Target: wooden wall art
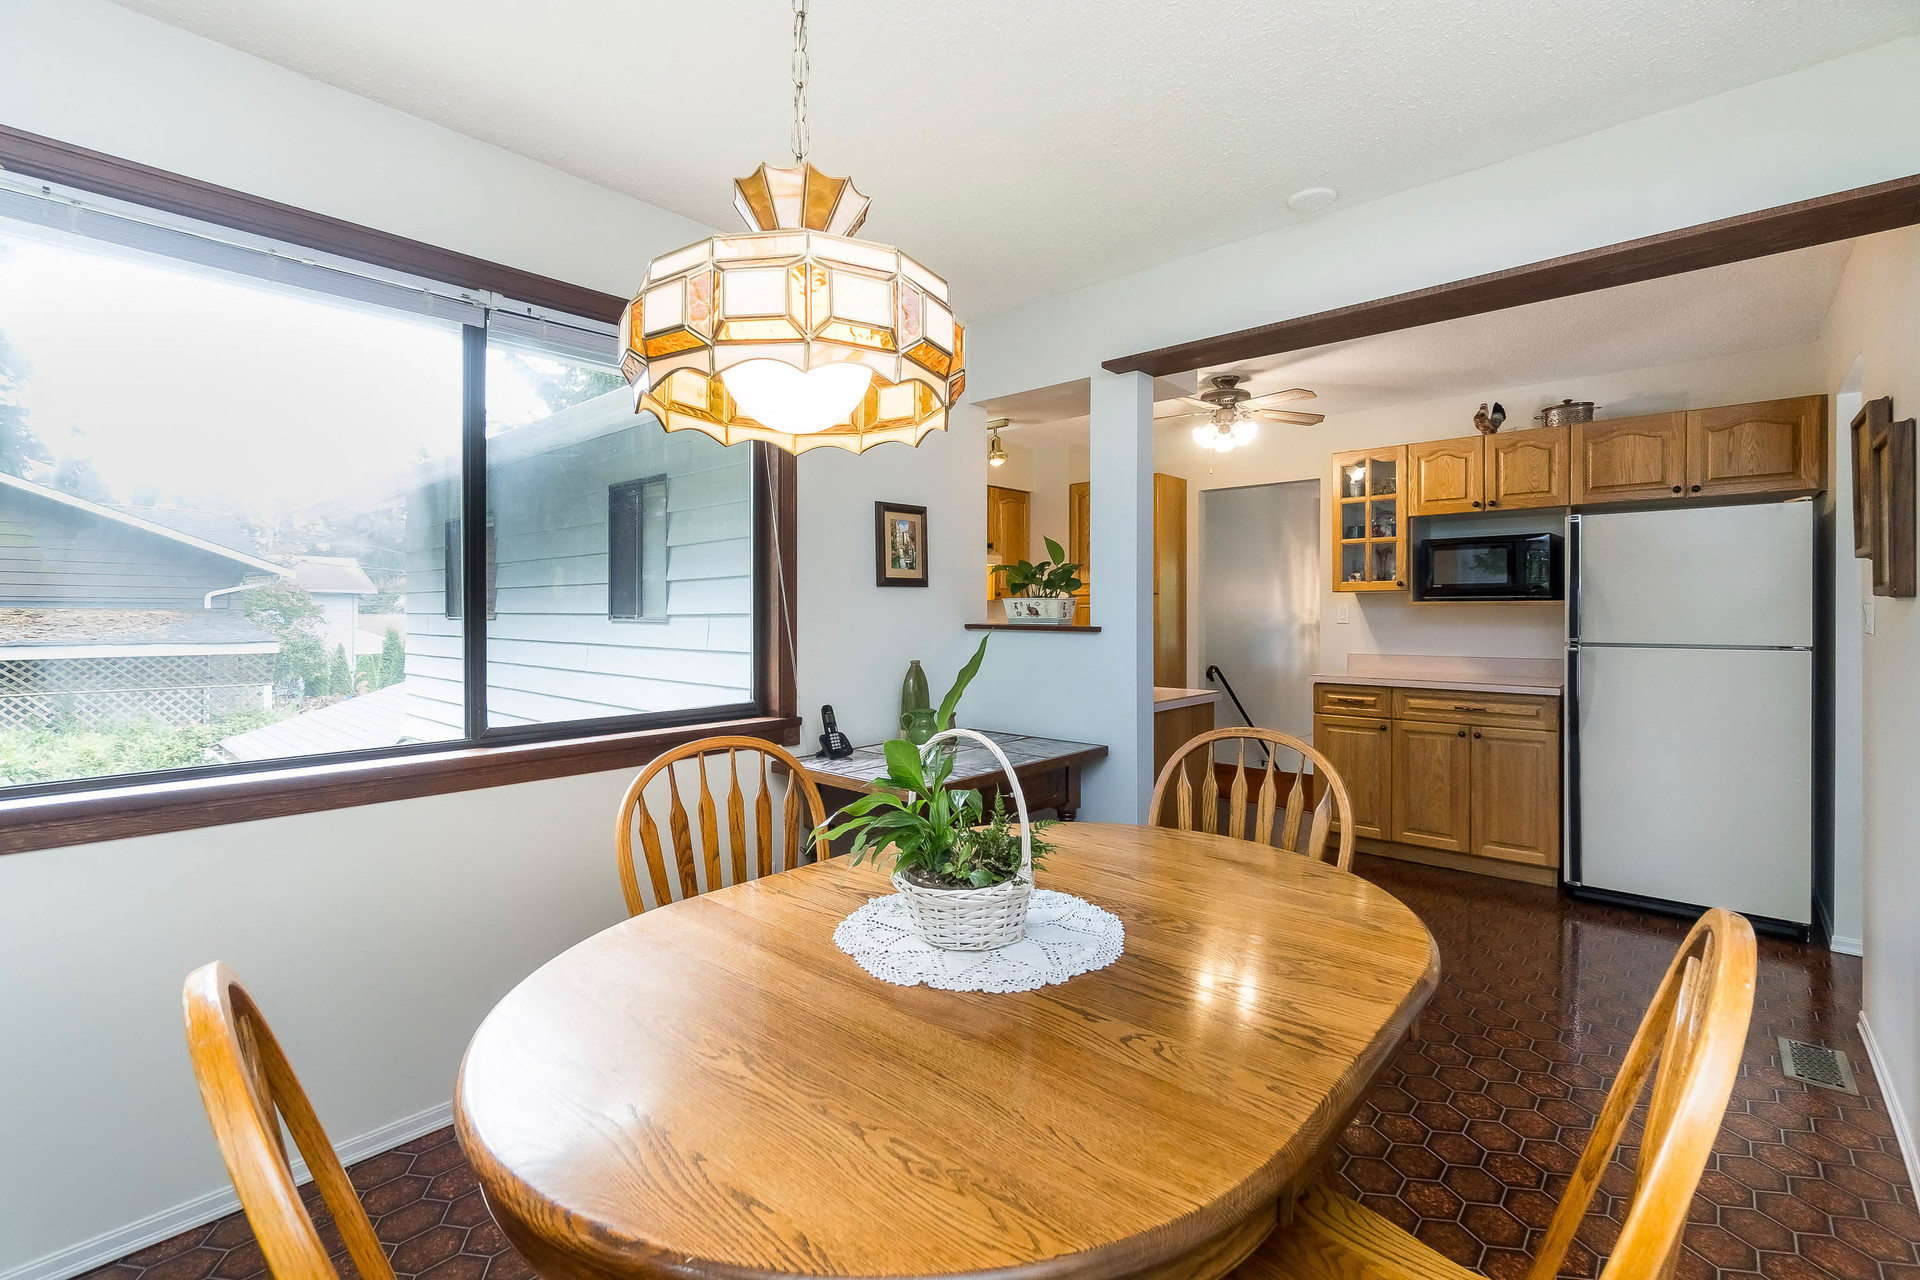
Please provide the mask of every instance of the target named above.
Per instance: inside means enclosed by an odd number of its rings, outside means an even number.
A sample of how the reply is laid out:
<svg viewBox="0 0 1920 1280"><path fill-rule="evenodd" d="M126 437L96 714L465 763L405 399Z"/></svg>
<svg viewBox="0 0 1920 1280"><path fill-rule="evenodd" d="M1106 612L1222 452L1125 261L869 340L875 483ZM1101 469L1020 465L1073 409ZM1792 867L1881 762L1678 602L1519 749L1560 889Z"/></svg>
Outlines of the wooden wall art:
<svg viewBox="0 0 1920 1280"><path fill-rule="evenodd" d="M1867 402L1852 421L1850 442L1854 487L1855 556L1871 560L1873 594L1895 598L1914 598L1920 591L1920 566L1916 557L1916 420L1892 421L1892 399L1884 397Z"/></svg>

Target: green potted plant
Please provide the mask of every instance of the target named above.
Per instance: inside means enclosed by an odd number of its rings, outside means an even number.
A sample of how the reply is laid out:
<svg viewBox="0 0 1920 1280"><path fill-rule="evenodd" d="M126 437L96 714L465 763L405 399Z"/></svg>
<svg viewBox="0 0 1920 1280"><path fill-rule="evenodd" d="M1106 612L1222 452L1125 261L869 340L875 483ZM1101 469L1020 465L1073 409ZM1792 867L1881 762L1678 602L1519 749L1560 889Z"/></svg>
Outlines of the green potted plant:
<svg viewBox="0 0 1920 1280"><path fill-rule="evenodd" d="M1009 594L1002 600L1006 620L1011 623L1035 623L1062 625L1071 622L1075 611L1073 595L1084 584L1079 575L1082 565L1067 560L1065 550L1051 538L1044 538L1049 559L1036 565L1026 560L992 566L992 572L1003 575Z"/></svg>
<svg viewBox="0 0 1920 1280"><path fill-rule="evenodd" d="M884 789L862 797L830 817L809 839L852 836L851 861L890 864L892 884L902 894L919 934L932 945L950 950L990 950L1023 938L1033 870L1052 848L1036 834L1048 824L1031 824L1017 776L998 746L981 733L952 727L953 712L964 689L977 672L986 647L985 638L938 709L937 732L922 748L898 738L883 744L888 773L878 781ZM989 813L979 791L949 788L955 760L949 743L958 736L977 740L998 760L1009 779L1017 811L1017 825L998 794Z"/></svg>

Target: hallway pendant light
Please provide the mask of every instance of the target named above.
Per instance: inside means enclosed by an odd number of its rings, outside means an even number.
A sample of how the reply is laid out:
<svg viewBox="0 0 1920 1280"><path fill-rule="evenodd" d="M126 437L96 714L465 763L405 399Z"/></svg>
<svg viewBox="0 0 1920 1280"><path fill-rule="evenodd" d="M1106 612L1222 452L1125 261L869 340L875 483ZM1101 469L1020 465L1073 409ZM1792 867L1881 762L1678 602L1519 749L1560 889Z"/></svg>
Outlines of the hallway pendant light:
<svg viewBox="0 0 1920 1280"><path fill-rule="evenodd" d="M794 0L794 166L761 168L734 183L734 204L751 230L709 239L655 258L621 319L622 371L634 390L636 412L651 412L667 431L699 430L726 444L762 440L793 453L829 446L857 452L891 440L913 444L947 424L947 411L965 389L963 329L951 313L946 281L893 247L854 238L870 203L846 178L827 177L807 161L807 0Z"/></svg>
<svg viewBox="0 0 1920 1280"><path fill-rule="evenodd" d="M996 419L988 424L990 431L990 443L987 457L988 465L994 467L1003 466L1007 460L1007 455L1000 438L1000 429L1009 424L1010 419Z"/></svg>

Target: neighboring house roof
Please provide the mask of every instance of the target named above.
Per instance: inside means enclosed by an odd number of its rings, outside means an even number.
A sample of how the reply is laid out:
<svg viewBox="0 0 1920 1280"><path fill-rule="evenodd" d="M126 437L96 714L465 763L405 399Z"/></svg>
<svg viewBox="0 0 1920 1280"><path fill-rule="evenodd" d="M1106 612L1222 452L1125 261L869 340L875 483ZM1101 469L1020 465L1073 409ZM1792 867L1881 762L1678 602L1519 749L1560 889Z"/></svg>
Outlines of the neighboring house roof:
<svg viewBox="0 0 1920 1280"><path fill-rule="evenodd" d="M357 595L377 595L378 590L356 559L347 557L300 556L291 558L290 565L293 580L311 593L343 593Z"/></svg>
<svg viewBox="0 0 1920 1280"><path fill-rule="evenodd" d="M261 550L245 524L231 512L167 507L111 504L109 509L177 532L210 544L256 558L261 558Z"/></svg>
<svg viewBox="0 0 1920 1280"><path fill-rule="evenodd" d="M279 638L238 612L118 609L0 608L0 659L48 659L72 657L169 656L206 653L273 653L279 651Z"/></svg>
<svg viewBox="0 0 1920 1280"><path fill-rule="evenodd" d="M214 749L221 759L231 762L284 758L396 745L404 739L407 700L403 685L397 684L221 740Z"/></svg>
<svg viewBox="0 0 1920 1280"><path fill-rule="evenodd" d="M134 512L160 512L155 508L125 509L96 503L4 473L0 473L0 494L10 490L87 513L228 559L260 572L282 577L288 576L288 570L253 553L236 549Z"/></svg>

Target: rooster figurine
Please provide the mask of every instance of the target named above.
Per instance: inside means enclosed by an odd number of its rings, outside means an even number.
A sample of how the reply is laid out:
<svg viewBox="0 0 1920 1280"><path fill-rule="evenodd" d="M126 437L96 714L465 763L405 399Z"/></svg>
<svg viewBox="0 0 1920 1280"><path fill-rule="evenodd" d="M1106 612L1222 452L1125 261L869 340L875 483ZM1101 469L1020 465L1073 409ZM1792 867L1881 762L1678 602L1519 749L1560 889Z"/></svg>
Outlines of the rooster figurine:
<svg viewBox="0 0 1920 1280"><path fill-rule="evenodd" d="M1473 421L1477 430L1484 435L1491 435L1499 430L1507 415L1502 405L1497 402L1493 403L1490 412L1488 404L1483 402L1474 416Z"/></svg>

